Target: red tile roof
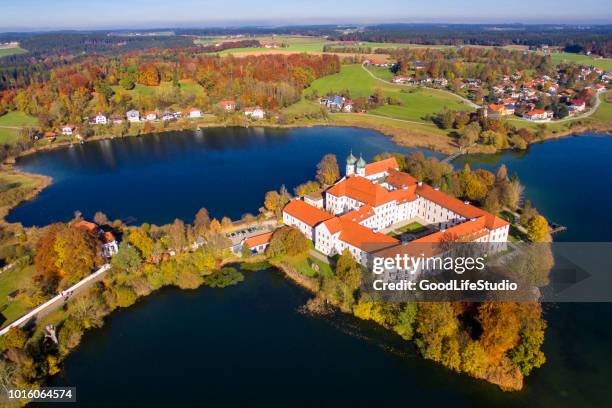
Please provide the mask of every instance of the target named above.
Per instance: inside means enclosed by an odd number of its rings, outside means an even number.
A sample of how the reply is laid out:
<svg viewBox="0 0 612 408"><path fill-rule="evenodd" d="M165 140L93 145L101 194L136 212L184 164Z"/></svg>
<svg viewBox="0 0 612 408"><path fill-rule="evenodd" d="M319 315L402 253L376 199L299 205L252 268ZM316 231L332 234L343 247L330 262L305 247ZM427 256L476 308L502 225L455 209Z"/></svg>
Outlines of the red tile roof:
<svg viewBox="0 0 612 408"><path fill-rule="evenodd" d="M393 237L383 234L374 232L370 229L349 220L340 219L341 229L339 239L346 243L365 251L370 252L395 245L400 242Z"/></svg>
<svg viewBox="0 0 612 408"><path fill-rule="evenodd" d="M389 169L389 173L385 181L389 184L396 188L400 189L409 186L416 185L417 181L415 178L408 174L394 169Z"/></svg>
<svg viewBox="0 0 612 408"><path fill-rule="evenodd" d="M343 220L346 220L360 223L360 222L369 218L375 215L373 208L367 204L360 207L359 209L353 210L339 217Z"/></svg>
<svg viewBox="0 0 612 408"><path fill-rule="evenodd" d="M253 236L252 236L246 239L245 239L244 243L248 248L252 248L263 244L268 244L270 241L273 234L273 232L268 232Z"/></svg>
<svg viewBox="0 0 612 408"><path fill-rule="evenodd" d="M371 181L365 178L357 176L344 179L327 190L327 193L337 197L347 196L365 204L368 204L374 207L376 207L387 202L391 201L395 198L389 194L389 191L377 184L372 183Z"/></svg>
<svg viewBox="0 0 612 408"><path fill-rule="evenodd" d="M94 231L98 228L97 224L83 220L81 220L72 225L76 228L85 231Z"/></svg>
<svg viewBox="0 0 612 408"><path fill-rule="evenodd" d="M301 200L292 200L284 207L283 211L297 219L312 227L322 222L334 217L334 216Z"/></svg>
<svg viewBox="0 0 612 408"><path fill-rule="evenodd" d="M365 166L365 175L368 176L379 173L387 171L392 168L392 169L399 170L399 166L395 157L391 157L383 160L370 163Z"/></svg>

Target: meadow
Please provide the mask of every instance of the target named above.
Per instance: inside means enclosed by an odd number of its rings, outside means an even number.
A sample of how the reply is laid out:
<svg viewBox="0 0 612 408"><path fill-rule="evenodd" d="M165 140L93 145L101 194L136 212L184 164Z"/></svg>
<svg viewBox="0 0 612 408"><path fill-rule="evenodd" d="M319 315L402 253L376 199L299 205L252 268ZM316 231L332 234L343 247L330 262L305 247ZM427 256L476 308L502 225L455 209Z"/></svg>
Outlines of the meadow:
<svg viewBox="0 0 612 408"><path fill-rule="evenodd" d="M371 111L370 113L398 119L426 123L431 123L427 116L437 114L446 107L453 110L469 111L473 109L453 95L433 89L420 87L409 87L393 84L373 78L360 64L343 65L340 73L315 80L304 93L309 94L315 91L321 96L330 93L338 93L348 89L352 98L367 97L373 94L375 89L379 88L383 90L384 95L400 101L401 105L385 105Z"/></svg>
<svg viewBox="0 0 612 408"><path fill-rule="evenodd" d="M8 56L15 55L23 54L28 52L27 50L20 47L2 47L4 48L0 48L0 58Z"/></svg>
<svg viewBox="0 0 612 408"><path fill-rule="evenodd" d="M555 65L565 61L572 61L576 63L585 65L599 67L605 70L612 70L612 59L595 59L590 56L582 54L568 53L552 53L551 56L552 61Z"/></svg>

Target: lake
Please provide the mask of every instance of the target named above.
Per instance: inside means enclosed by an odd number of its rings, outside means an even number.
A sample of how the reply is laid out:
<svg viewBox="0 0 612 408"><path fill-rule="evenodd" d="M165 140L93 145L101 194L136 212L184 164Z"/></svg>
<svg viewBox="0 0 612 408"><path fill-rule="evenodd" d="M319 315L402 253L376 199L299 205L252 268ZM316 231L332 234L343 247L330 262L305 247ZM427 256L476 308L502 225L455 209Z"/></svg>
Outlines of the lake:
<svg viewBox="0 0 612 408"><path fill-rule="evenodd" d="M319 127L291 129L235 128L205 128L202 133L178 132L98 141L23 157L17 163L20 169L30 172L47 174L53 177L53 184L41 192L35 199L16 208L6 217L9 222L21 222L27 226L47 224L71 219L77 209L86 217L92 217L100 209L112 219L119 218L138 223L166 224L178 218L191 222L200 207L205 207L216 217L228 216L236 220L249 211L256 215L263 202L265 192L279 189L283 184L291 191L297 185L314 178L317 164L325 153L336 153L343 172L344 160L351 150L357 155L362 154L367 161L380 152L421 150L429 154L435 154L425 149L398 148L392 141L376 132L364 129Z"/></svg>
<svg viewBox="0 0 612 408"><path fill-rule="evenodd" d="M548 326L544 348L548 362L528 377L523 392L506 393L489 384L459 375L418 357L410 345L372 324L342 315L326 318L307 316L298 311L310 295L283 278L278 271L246 272L248 278L238 286L218 290L207 288L190 291L168 288L141 300L135 306L111 314L103 328L86 333L81 346L66 360L62 373L53 379L53 385L77 386L78 407L200 405L256 406L371 405L388 403L462 407L612 407L612 392L607 384L612 367L609 345L612 340L612 327L608 323L612 308L609 304L578 304L544 305ZM333 152L342 160L350 148L368 158L377 152L402 150L374 131L339 128L316 128L284 130L238 129L207 130L203 136L177 134L99 142L27 157L19 162L20 168L52 175L56 181L40 198L13 211L10 218L31 225L70 218L75 208L88 215L99 208L113 217L134 217L139 220L162 223L179 216L190 220L199 206L207 206L215 214L237 215L256 211L265 192L284 183L290 187L313 177L314 167L324 153ZM612 152L612 139L592 134L533 145L527 152L461 157L455 164L494 169L503 162L524 181L527 196L546 216L570 228L558 240L594 241L609 240L612 220L608 212L612 185L607 162ZM224 203L226 196L238 201Z"/></svg>

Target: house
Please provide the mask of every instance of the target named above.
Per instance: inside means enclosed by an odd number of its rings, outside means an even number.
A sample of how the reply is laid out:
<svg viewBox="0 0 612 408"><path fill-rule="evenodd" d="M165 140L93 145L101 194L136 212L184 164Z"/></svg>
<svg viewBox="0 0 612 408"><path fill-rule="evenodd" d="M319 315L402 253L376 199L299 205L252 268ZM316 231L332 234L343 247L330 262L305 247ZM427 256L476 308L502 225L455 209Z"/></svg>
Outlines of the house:
<svg viewBox="0 0 612 408"><path fill-rule="evenodd" d="M335 111L352 112L353 108L353 102L343 97L338 95L334 95L334 96L322 98L320 103L324 105L331 111Z"/></svg>
<svg viewBox="0 0 612 408"><path fill-rule="evenodd" d="M371 65L381 67L385 67L389 66L389 64L386 60L378 58L372 57L373 58L366 59L364 62L365 65Z"/></svg>
<svg viewBox="0 0 612 408"><path fill-rule="evenodd" d="M236 105L235 101L231 100L224 100L218 103L221 106L223 110L227 112L231 112L235 111L236 107Z"/></svg>
<svg viewBox="0 0 612 408"><path fill-rule="evenodd" d="M140 115L139 111L135 110L131 110L127 112L126 115L128 122L139 122L140 120Z"/></svg>
<svg viewBox="0 0 612 408"><path fill-rule="evenodd" d="M582 99L578 98L574 98L571 102L571 106L573 107L576 112L581 112L585 110L586 108L586 102Z"/></svg>
<svg viewBox="0 0 612 408"><path fill-rule="evenodd" d="M73 133L76 128L74 125L70 124L65 124L67 125L62 126L61 130L61 134L64 135L73 135Z"/></svg>
<svg viewBox="0 0 612 408"><path fill-rule="evenodd" d="M242 246L248 248L252 254L260 254L264 252L269 245L271 239L274 232L268 232L260 234L243 239Z"/></svg>
<svg viewBox="0 0 612 408"><path fill-rule="evenodd" d="M392 82L398 84L404 84L412 81L411 77L403 76L395 76Z"/></svg>
<svg viewBox="0 0 612 408"><path fill-rule="evenodd" d="M112 124L119 124L123 123L123 118L121 116L117 115L112 115L110 119Z"/></svg>
<svg viewBox="0 0 612 408"><path fill-rule="evenodd" d="M606 91L606 87L602 84L596 84L595 87L596 92L601 93Z"/></svg>
<svg viewBox="0 0 612 408"><path fill-rule="evenodd" d="M45 131L43 135L44 139L51 141L51 142L55 140L56 138L56 134L55 132L47 131L46 133Z"/></svg>
<svg viewBox="0 0 612 408"><path fill-rule="evenodd" d="M244 109L244 115L251 118L252 119L259 120L264 118L265 114L264 110L262 108L258 107L248 107Z"/></svg>
<svg viewBox="0 0 612 408"><path fill-rule="evenodd" d="M176 112L174 112L173 115L175 119L179 119L183 117L182 113L178 111Z"/></svg>
<svg viewBox="0 0 612 408"><path fill-rule="evenodd" d="M118 245L113 233L109 231L105 231L102 229L95 223L84 220L81 220L72 225L74 228L90 233L96 237L100 241L101 245L102 256L105 258L110 258L115 255L118 251Z"/></svg>
<svg viewBox="0 0 612 408"><path fill-rule="evenodd" d="M202 113L200 109L194 108L192 108L188 110L187 115L190 118L200 118L202 115Z"/></svg>
<svg viewBox="0 0 612 408"><path fill-rule="evenodd" d="M348 100L345 100L342 110L344 112L349 113L353 111L353 104L352 100L346 99Z"/></svg>
<svg viewBox="0 0 612 408"><path fill-rule="evenodd" d="M176 119L173 113L174 112L172 112L167 111L162 113L162 121L168 121Z"/></svg>
<svg viewBox="0 0 612 408"><path fill-rule="evenodd" d="M157 120L157 113L154 111L149 111L144 114L143 120L148 121L153 121Z"/></svg>
<svg viewBox="0 0 612 408"><path fill-rule="evenodd" d="M433 79L433 84L435 85L444 87L448 85L448 80L445 78L437 78Z"/></svg>
<svg viewBox="0 0 612 408"><path fill-rule="evenodd" d="M545 111L541 109L534 109L529 111L528 111L523 114L523 118L530 120L537 121L543 121L552 119L553 115L553 112L549 111Z"/></svg>
<svg viewBox="0 0 612 408"><path fill-rule="evenodd" d="M93 123L96 124L106 125L108 122L108 120L106 116L100 113L98 113L94 118Z"/></svg>

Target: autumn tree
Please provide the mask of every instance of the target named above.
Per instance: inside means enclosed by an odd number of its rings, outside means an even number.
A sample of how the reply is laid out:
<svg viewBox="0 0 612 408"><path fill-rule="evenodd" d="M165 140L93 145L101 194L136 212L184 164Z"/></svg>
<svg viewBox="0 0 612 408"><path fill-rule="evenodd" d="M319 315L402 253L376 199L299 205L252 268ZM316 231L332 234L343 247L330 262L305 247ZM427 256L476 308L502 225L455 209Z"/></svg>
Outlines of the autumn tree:
<svg viewBox="0 0 612 408"><path fill-rule="evenodd" d="M94 234L65 224L53 224L45 229L36 246L35 264L38 272L51 282L60 283L64 281L68 284L79 280L90 274L100 261L97 239Z"/></svg>
<svg viewBox="0 0 612 408"><path fill-rule="evenodd" d="M209 213L206 208L200 208L196 214L194 221L194 229L196 234L202 236L206 235L206 233L209 227L211 222Z"/></svg>
<svg viewBox="0 0 612 408"><path fill-rule="evenodd" d="M361 267L355 260L349 251L345 249L337 260L335 271L337 277L353 291L357 289L361 285L362 273Z"/></svg>
<svg viewBox="0 0 612 408"><path fill-rule="evenodd" d="M530 241L535 242L550 242L551 240L548 223L544 217L540 215L535 215L537 216L532 217L527 226L527 235Z"/></svg>
<svg viewBox="0 0 612 408"><path fill-rule="evenodd" d="M126 241L122 241L119 246L118 253L113 257L111 261L112 265L120 269L125 270L128 272L135 272L141 266L143 258L142 257L140 251Z"/></svg>
<svg viewBox="0 0 612 408"><path fill-rule="evenodd" d="M266 252L268 256L273 257L283 255L295 256L296 255L302 254L309 250L310 246L309 240L298 230L292 227L284 227L276 230L273 234Z"/></svg>
<svg viewBox="0 0 612 408"><path fill-rule="evenodd" d="M95 214L93 219L96 224L101 225L105 225L109 224L109 221L105 213L101 212L102 211L97 211Z"/></svg>
<svg viewBox="0 0 612 408"><path fill-rule="evenodd" d="M336 156L332 154L326 154L322 159L317 166L317 171L316 178L321 184L326 185L330 185L340 178L340 172L337 161Z"/></svg>
<svg viewBox="0 0 612 408"><path fill-rule="evenodd" d="M488 356L494 361L499 361L504 355L509 350L517 345L519 341L520 322L517 313L517 303L487 302L478 306L478 320L481 326L482 330L480 341Z"/></svg>
<svg viewBox="0 0 612 408"><path fill-rule="evenodd" d="M137 229L131 230L127 238L130 243L137 249L144 260L149 260L152 258L154 242L149 236L141 227Z"/></svg>
<svg viewBox="0 0 612 408"><path fill-rule="evenodd" d="M296 196L304 196L315 192L319 190L320 186L318 182L312 181L308 181L295 187L294 191Z"/></svg>
<svg viewBox="0 0 612 408"><path fill-rule="evenodd" d="M171 224L169 228L168 235L170 246L173 249L177 252L182 252L188 244L186 236L186 232L185 225L183 221L179 219L175 219L175 221Z"/></svg>

